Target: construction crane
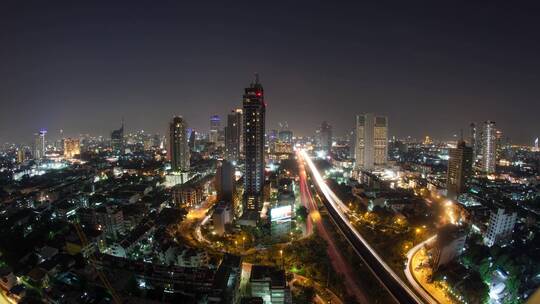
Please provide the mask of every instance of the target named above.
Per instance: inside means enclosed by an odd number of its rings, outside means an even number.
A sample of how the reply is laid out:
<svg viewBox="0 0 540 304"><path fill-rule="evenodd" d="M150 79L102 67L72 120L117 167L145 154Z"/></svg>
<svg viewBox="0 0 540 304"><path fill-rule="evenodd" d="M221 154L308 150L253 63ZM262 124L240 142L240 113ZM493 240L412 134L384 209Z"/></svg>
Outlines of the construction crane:
<svg viewBox="0 0 540 304"><path fill-rule="evenodd" d="M104 287L108 290L112 297L113 303L118 304L122 304L121 300L112 286L109 281L107 277L103 272L97 265L94 257L94 253L93 251L89 253L88 259L90 263L98 275ZM74 225L77 233L80 239L82 244L82 248L86 247L89 243L87 238L78 221L74 221L73 225Z"/></svg>

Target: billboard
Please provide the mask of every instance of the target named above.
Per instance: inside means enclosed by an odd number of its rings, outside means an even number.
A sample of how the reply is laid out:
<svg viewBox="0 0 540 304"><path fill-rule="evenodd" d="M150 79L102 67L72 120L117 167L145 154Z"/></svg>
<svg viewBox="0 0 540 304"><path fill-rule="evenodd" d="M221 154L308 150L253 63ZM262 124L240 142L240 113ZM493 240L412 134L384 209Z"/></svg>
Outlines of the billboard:
<svg viewBox="0 0 540 304"><path fill-rule="evenodd" d="M282 206L274 208L272 208L270 212L271 220L272 221L279 221L290 220L292 216L292 206L290 205L285 205L287 206Z"/></svg>

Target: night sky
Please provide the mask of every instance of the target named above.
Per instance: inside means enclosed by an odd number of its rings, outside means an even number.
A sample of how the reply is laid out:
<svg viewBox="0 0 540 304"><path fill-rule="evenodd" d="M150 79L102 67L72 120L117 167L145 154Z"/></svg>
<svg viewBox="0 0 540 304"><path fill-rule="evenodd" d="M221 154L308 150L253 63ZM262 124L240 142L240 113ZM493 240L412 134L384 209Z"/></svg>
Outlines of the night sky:
<svg viewBox="0 0 540 304"><path fill-rule="evenodd" d="M267 105L267 129L278 128L278 122L288 122L294 133L310 136L323 120L330 121L338 135L353 127L355 113L372 112L389 116L390 135L421 137L427 135L446 140L468 126L471 121L495 120L506 136L519 143L531 143L540 132L540 9L533 7L515 7L515 1L485 2L424 1L416 5L409 1L385 2L378 5L343 3L336 1L245 1L197 1L195 5L181 1L2 1L0 7L0 141L28 142L38 128L46 128L53 135L63 128L66 135L85 133L108 135L125 117L127 131L141 130L164 133L170 117L181 114L193 128L208 131L210 114L223 116L234 107L240 106L243 88L252 81L254 72L258 72L265 89Z"/></svg>

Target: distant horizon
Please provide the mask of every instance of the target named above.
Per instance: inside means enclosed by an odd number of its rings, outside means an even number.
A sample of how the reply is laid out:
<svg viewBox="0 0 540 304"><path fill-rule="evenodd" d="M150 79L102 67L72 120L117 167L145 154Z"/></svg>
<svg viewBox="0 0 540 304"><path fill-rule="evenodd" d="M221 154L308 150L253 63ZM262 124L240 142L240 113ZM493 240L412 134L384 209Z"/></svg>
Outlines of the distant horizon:
<svg viewBox="0 0 540 304"><path fill-rule="evenodd" d="M20 1L6 3L1 11L0 48L0 105L0 142L27 142L41 126L52 131L62 129L68 134L86 133L107 134L118 126L123 116L129 130L132 126L152 132L162 132L173 115L182 114L193 128L205 131L209 126L209 116L217 114L224 118L227 112L241 105L243 89L252 82L254 73L259 73L268 106L267 129L277 128L279 122L287 122L292 130L301 135L311 134L325 120L332 124L335 134L343 134L354 126L354 114L369 112L388 116L390 135L419 137L450 138L462 128L466 135L470 123L491 120L515 143L530 143L540 135L540 71L540 40L532 39L540 30L537 8L503 2L453 4L396 2L392 6L366 3L331 3L324 1L281 3L185 3L170 2L153 5L138 2L120 3L97 1L80 4L60 0L28 4Z"/></svg>

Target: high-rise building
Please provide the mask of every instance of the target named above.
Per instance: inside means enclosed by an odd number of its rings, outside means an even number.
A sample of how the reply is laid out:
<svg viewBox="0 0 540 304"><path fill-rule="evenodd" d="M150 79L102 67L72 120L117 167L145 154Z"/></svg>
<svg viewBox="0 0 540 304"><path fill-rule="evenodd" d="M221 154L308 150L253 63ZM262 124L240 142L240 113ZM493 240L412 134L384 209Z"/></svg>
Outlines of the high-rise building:
<svg viewBox="0 0 540 304"><path fill-rule="evenodd" d="M243 206L244 214L246 211L259 212L262 206L262 196L264 181L264 155L265 133L265 114L266 106L264 100L264 92L263 87L259 81L258 74L255 80L248 88L245 88L245 92L243 96L243 130L244 152L245 153L243 178L244 184L244 193Z"/></svg>
<svg viewBox="0 0 540 304"><path fill-rule="evenodd" d="M375 166L381 166L386 164L388 151L388 122L387 117L374 115L374 114L369 113L367 114L361 114L356 116L356 143L355 145L356 169L372 170Z"/></svg>
<svg viewBox="0 0 540 304"><path fill-rule="evenodd" d="M77 155L80 155L81 152L80 147L80 143L79 139L66 138L63 140L64 144L63 150L64 152L64 156L67 158L72 158Z"/></svg>
<svg viewBox="0 0 540 304"><path fill-rule="evenodd" d="M447 176L447 189L449 197L455 199L466 190L466 185L472 171L473 153L473 148L466 146L465 141L458 142L457 147L449 150L449 156Z"/></svg>
<svg viewBox="0 0 540 304"><path fill-rule="evenodd" d="M26 152L24 148L19 148L17 151L17 163L21 164L22 163L26 160Z"/></svg>
<svg viewBox="0 0 540 304"><path fill-rule="evenodd" d="M319 133L320 142L320 146L321 150L326 152L327 155L329 155L331 151L332 143L332 128L330 124L326 121L323 121L321 125L320 134Z"/></svg>
<svg viewBox="0 0 540 304"><path fill-rule="evenodd" d="M234 168L232 164L228 161L223 161L220 166L218 166L216 173L215 181L217 193L217 198L219 201L223 201L227 203L232 204L234 191Z"/></svg>
<svg viewBox="0 0 540 304"><path fill-rule="evenodd" d="M482 150L481 171L487 174L491 174L495 172L497 151L496 144L496 127L495 122L491 121L486 121L483 128L482 135Z"/></svg>
<svg viewBox="0 0 540 304"><path fill-rule="evenodd" d="M45 157L46 147L46 139L45 139L47 132L45 129L41 129L38 133L35 134L34 149L34 159L41 159Z"/></svg>
<svg viewBox="0 0 540 304"><path fill-rule="evenodd" d="M176 172L185 172L189 171L190 167L190 153L188 144L187 123L183 118L179 116L175 116L172 120L169 125L169 156L171 163L172 170Z"/></svg>
<svg viewBox="0 0 540 304"><path fill-rule="evenodd" d="M122 120L122 125L120 129L114 130L111 133L111 144L112 152L115 154L123 154L124 152L124 123Z"/></svg>
<svg viewBox="0 0 540 304"><path fill-rule="evenodd" d="M237 162L240 158L241 143L242 133L242 109L236 109L231 112L227 117L227 125L225 128L225 158L230 161Z"/></svg>
<svg viewBox="0 0 540 304"><path fill-rule="evenodd" d="M473 153L473 163L475 162L479 153L479 151L478 147L479 147L477 130L476 125L474 122L470 124L470 140L469 138L470 144L471 149L472 147Z"/></svg>
<svg viewBox="0 0 540 304"><path fill-rule="evenodd" d="M189 135L188 140L188 144L190 151L194 151L195 150L196 138L196 131L193 129L189 129L188 131Z"/></svg>
<svg viewBox="0 0 540 304"><path fill-rule="evenodd" d="M496 244L500 244L506 240L512 233L517 220L517 213L513 211L502 208L497 208L491 212L490 217L487 229L484 235L484 244L490 247Z"/></svg>
<svg viewBox="0 0 540 304"><path fill-rule="evenodd" d="M218 143L219 137L219 133L221 125L221 119L218 115L214 115L210 117L210 127L209 138L209 142L216 144Z"/></svg>

